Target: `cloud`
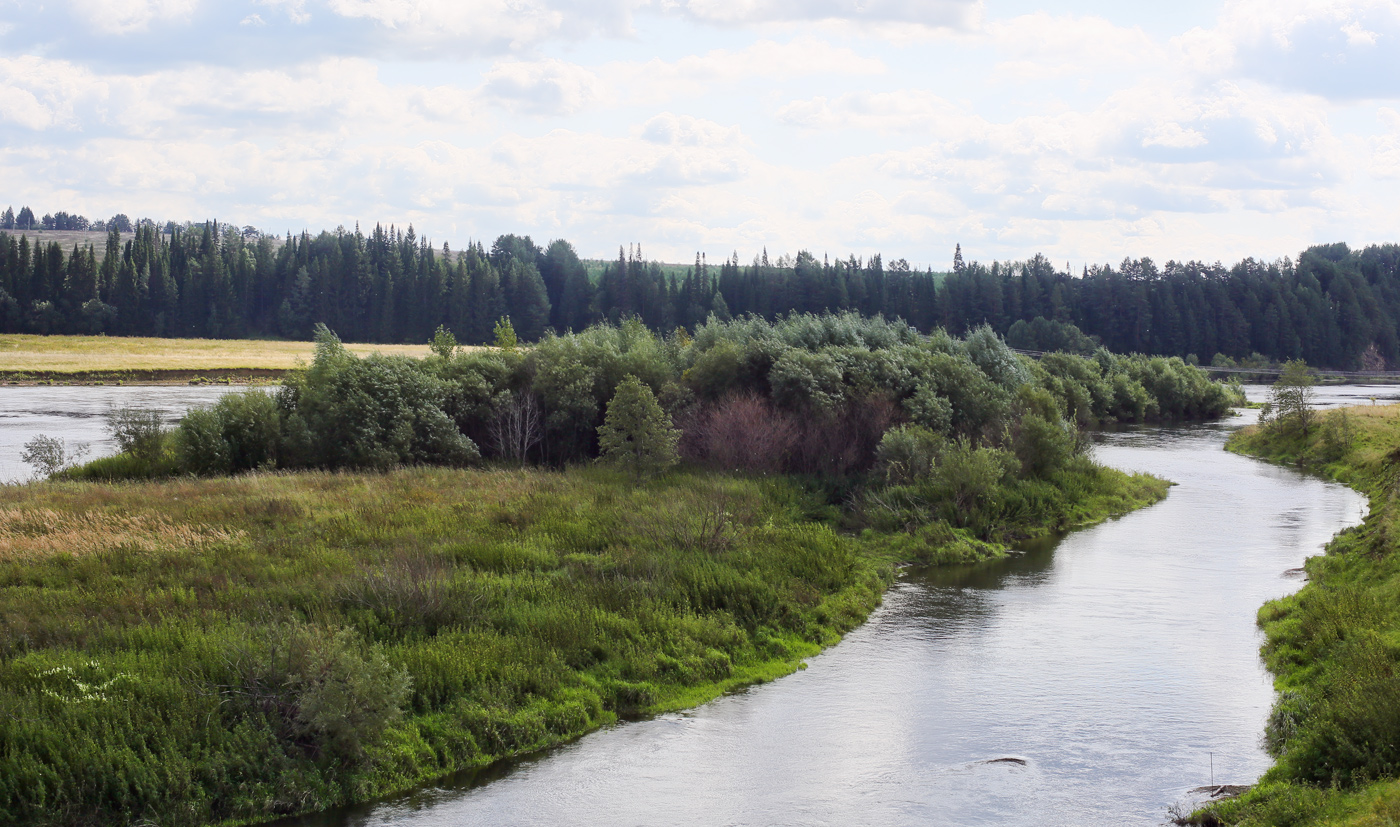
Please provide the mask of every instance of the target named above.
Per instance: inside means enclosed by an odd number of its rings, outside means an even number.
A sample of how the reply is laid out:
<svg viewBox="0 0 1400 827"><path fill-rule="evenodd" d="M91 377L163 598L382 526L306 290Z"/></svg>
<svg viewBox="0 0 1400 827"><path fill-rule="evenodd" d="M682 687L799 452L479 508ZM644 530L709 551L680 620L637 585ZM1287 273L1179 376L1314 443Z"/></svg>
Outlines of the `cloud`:
<svg viewBox="0 0 1400 827"><path fill-rule="evenodd" d="M198 0L70 0L73 17L102 34L121 35L146 30L153 21L165 22L189 20L198 5Z"/></svg>
<svg viewBox="0 0 1400 827"><path fill-rule="evenodd" d="M1251 78L1287 89L1302 90L1336 100L1387 98L1400 94L1400 4L1392 0L1228 0L1215 29L1194 29L1177 39L1177 45L1189 63L1202 74Z"/></svg>
<svg viewBox="0 0 1400 827"><path fill-rule="evenodd" d="M1370 143L1371 157L1369 167L1371 174L1379 178L1391 179L1400 177L1400 113L1389 107L1383 107L1378 111L1379 119L1386 128L1386 132L1371 139Z"/></svg>
<svg viewBox="0 0 1400 827"><path fill-rule="evenodd" d="M1166 49L1151 38L1141 28L1118 26L1103 18L1090 16L1058 15L1039 12L987 23L973 36L983 38L1004 58L995 68L995 78L1014 80L1038 80L1067 75L1085 78L1107 72L1120 79L1124 73L1158 66L1167 58Z"/></svg>
<svg viewBox="0 0 1400 827"><path fill-rule="evenodd" d="M670 101L683 96L707 94L720 85L737 85L790 80L808 77L869 77L885 73L888 67L881 61L806 35L784 43L763 38L739 50L719 49L666 61L660 59L608 63L598 70L632 103L645 104Z"/></svg>
<svg viewBox="0 0 1400 827"><path fill-rule="evenodd" d="M687 115L677 115L667 112L654 116L641 126L640 136L651 143L680 146L736 146L747 142L738 126L725 127L715 122Z"/></svg>
<svg viewBox="0 0 1400 827"><path fill-rule="evenodd" d="M873 23L905 23L937 28L966 29L973 25L981 9L981 3L976 0L681 0L664 4L695 20L719 25L742 25L776 22L811 22L832 20Z"/></svg>
<svg viewBox="0 0 1400 827"><path fill-rule="evenodd" d="M581 66L555 59L527 62L513 61L496 64L486 75L481 90L483 96L513 111L533 115L560 116L576 113L602 96L602 85L597 75Z"/></svg>

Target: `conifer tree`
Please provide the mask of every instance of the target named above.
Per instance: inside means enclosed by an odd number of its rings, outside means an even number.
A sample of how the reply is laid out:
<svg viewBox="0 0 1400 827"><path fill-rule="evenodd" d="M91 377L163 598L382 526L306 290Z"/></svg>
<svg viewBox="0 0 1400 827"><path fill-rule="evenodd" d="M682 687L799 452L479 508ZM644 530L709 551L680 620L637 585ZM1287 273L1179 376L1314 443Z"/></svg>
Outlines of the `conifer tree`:
<svg viewBox="0 0 1400 827"><path fill-rule="evenodd" d="M670 417L660 406L652 390L635 376L628 374L619 385L608 407L603 424L598 429L600 457L603 461L614 463L629 471L639 480L644 476L663 472L678 461L677 447L681 433L673 427Z"/></svg>

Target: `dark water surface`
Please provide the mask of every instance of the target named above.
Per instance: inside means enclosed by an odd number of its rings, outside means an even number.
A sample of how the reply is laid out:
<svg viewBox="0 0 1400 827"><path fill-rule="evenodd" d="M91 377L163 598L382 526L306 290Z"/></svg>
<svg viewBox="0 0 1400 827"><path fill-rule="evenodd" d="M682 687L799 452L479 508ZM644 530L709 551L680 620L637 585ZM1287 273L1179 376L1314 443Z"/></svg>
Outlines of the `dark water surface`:
<svg viewBox="0 0 1400 827"><path fill-rule="evenodd" d="M1226 423L1106 434L1096 456L1107 465L1152 473L1179 483L1164 502L994 566L908 572L866 624L793 675L682 713L614 726L537 757L463 777L384 803L288 822L303 827L439 827L465 825L1156 825L1196 786L1215 783L1248 783L1269 766L1258 740L1272 699L1270 681L1259 660L1255 614L1261 603L1300 586L1295 569L1338 531L1361 520L1365 499L1340 486L1221 451L1228 432L1253 414ZM1349 388L1322 392L1328 405L1394 395L1391 389ZM1010 756L1025 763L985 763Z"/></svg>

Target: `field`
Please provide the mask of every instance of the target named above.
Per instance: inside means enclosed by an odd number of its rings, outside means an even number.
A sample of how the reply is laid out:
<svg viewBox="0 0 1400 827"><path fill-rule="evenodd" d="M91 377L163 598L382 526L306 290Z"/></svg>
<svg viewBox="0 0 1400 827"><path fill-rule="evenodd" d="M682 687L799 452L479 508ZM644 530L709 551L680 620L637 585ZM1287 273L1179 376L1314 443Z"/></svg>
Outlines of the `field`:
<svg viewBox="0 0 1400 827"><path fill-rule="evenodd" d="M67 377L79 379L101 374L118 374L124 372L167 374L173 379L190 378L184 374L236 372L285 372L310 361L314 351L314 343L293 341L181 339L91 336L45 336L26 334L0 335L0 375L11 379L36 378L60 379ZM420 357L430 352L427 345L346 344L347 349L361 356L372 352Z"/></svg>
<svg viewBox="0 0 1400 827"><path fill-rule="evenodd" d="M0 823L41 825L142 824L183 825L255 821L375 797L451 771L557 743L624 716L694 705L735 687L782 675L856 624L875 606L891 572L856 541L811 518L821 504L789 482L682 473L638 487L630 478L590 468L565 472L408 469L387 474L298 473L134 484L53 483L0 489Z"/></svg>

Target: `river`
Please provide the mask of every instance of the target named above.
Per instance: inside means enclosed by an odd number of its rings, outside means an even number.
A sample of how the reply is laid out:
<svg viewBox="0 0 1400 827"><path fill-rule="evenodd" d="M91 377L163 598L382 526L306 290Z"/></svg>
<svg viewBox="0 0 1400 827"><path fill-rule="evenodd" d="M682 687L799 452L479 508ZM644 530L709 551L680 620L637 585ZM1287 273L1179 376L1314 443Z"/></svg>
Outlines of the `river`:
<svg viewBox="0 0 1400 827"><path fill-rule="evenodd" d="M688 711L613 726L537 756L458 776L385 802L281 823L283 827L434 827L488 825L1157 825L1200 784L1251 782L1270 764L1258 741L1273 695L1259 657L1255 613L1262 602L1298 588L1297 567L1339 530L1360 521L1365 499L1342 486L1221 451L1227 433L1254 417L1248 413L1226 422L1100 434L1096 456L1109 466L1150 472L1178 483L1162 503L981 568L906 571L868 622L792 675ZM116 403L155 403L173 416L190 405L211 402L226 388L6 388L0 388L1 471L17 467L18 446L35 432L95 443L94 453L105 452L100 414ZM1396 400L1394 388L1319 388L1323 405Z"/></svg>
<svg viewBox="0 0 1400 827"><path fill-rule="evenodd" d="M280 827L456 827L460 825L1021 825L1158 825L1201 784L1253 782L1270 764L1258 741L1272 700L1271 682L1258 657L1257 608L1301 585L1296 569L1338 531L1361 520L1365 498L1339 485L1227 453L1221 447L1230 431L1255 417L1250 412L1227 422L1102 434L1096 456L1111 467L1147 471L1179 483L1163 502L989 567L906 572L868 622L791 676L722 698L694 710L613 726L538 756L459 776L386 802L281 823ZM1395 401L1395 388L1319 388L1322 405Z"/></svg>
<svg viewBox="0 0 1400 827"><path fill-rule="evenodd" d="M23 482L33 478L35 472L20 460L24 444L39 434L64 440L70 449L88 448L87 460L113 454L118 448L105 430L105 414L113 408L125 406L154 408L162 413L167 422L173 423L191 407L210 404L226 393L244 387L222 385L166 386L0 386L0 483Z"/></svg>

